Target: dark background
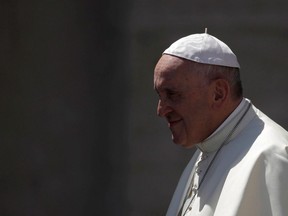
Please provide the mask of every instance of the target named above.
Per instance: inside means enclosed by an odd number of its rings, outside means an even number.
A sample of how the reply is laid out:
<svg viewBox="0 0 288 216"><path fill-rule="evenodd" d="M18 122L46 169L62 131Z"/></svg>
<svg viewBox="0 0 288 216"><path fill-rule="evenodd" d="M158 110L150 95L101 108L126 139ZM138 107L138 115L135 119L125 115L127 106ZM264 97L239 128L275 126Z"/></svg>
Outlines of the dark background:
<svg viewBox="0 0 288 216"><path fill-rule="evenodd" d="M202 33L207 26L208 32L227 43L237 55L240 63L245 96L251 99L255 105L288 130L287 70L288 26L287 1L281 0L230 1L152 0L93 1L85 0L40 0L16 1L0 0L0 73L1 77L0 94L0 216L58 216L107 215L156 216L165 214L179 177L194 151L181 149L173 144L165 122L156 116L157 97L153 90L153 69L163 50L180 37L195 33Z"/></svg>

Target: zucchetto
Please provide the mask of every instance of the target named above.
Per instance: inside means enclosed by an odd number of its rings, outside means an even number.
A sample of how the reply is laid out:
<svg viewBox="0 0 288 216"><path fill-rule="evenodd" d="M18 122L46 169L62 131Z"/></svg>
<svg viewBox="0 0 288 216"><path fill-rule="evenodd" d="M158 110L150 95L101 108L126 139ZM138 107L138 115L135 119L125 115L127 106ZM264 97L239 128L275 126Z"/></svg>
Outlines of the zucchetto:
<svg viewBox="0 0 288 216"><path fill-rule="evenodd" d="M215 37L206 33L199 34L194 34L181 38L175 42L168 48L162 53L186 59L200 63L214 65L226 66L231 67L240 68L236 55L232 51L226 44Z"/></svg>

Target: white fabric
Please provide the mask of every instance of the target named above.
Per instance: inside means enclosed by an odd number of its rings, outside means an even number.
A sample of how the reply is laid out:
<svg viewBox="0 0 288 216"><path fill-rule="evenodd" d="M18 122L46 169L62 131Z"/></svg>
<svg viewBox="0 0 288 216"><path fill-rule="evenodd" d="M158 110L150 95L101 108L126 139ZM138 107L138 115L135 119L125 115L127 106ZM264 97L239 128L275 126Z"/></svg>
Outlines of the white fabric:
<svg viewBox="0 0 288 216"><path fill-rule="evenodd" d="M211 152L215 151L223 144L224 140L235 126L240 119L245 113L244 113L248 107L250 103L251 102L247 99L243 98L241 102L238 106L229 116L212 134L201 143L197 144L197 147L203 152ZM238 130L236 130L229 139L228 142L236 136Z"/></svg>
<svg viewBox="0 0 288 216"><path fill-rule="evenodd" d="M200 63L207 64L225 66L231 67L240 68L236 55L232 51L226 44L215 37L206 33L201 34L194 34L181 38L175 42L168 48L162 54L167 54L179 57Z"/></svg>
<svg viewBox="0 0 288 216"><path fill-rule="evenodd" d="M281 127L270 119L259 110L252 106L241 122L230 142L222 147L212 164L203 183L197 192L191 206L191 211L187 211L186 216L251 216L288 216L288 190L286 184L288 184L288 133ZM184 171L181 177L167 212L167 216L176 216L183 203L193 175L197 169L195 180L193 184L197 185L205 172L211 159L214 155L215 151L202 152L197 150ZM244 105L242 109L235 110L234 115L238 116L245 107ZM222 130L226 130L229 123L226 122ZM216 133L215 136L218 140L222 133Z"/></svg>

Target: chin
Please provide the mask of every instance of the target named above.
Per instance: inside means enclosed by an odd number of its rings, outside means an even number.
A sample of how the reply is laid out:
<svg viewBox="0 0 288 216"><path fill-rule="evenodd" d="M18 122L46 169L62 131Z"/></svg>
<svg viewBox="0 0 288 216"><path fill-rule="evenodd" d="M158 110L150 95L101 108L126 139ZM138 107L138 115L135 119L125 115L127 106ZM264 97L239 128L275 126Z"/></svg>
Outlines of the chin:
<svg viewBox="0 0 288 216"><path fill-rule="evenodd" d="M172 139L174 143L186 149L190 149L196 146L197 143L192 142L194 143L183 141L182 142L179 140L177 140L173 138L174 139Z"/></svg>
<svg viewBox="0 0 288 216"><path fill-rule="evenodd" d="M176 144L184 148L189 149L194 147L195 145L196 144L192 144L185 141L178 139L174 139L176 138L172 136L172 141Z"/></svg>

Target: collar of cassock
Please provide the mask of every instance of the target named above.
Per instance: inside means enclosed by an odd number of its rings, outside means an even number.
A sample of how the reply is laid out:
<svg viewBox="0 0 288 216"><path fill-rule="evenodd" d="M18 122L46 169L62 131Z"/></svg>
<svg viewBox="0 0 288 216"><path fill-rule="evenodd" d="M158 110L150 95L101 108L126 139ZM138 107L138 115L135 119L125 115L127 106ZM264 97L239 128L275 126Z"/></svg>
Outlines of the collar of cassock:
<svg viewBox="0 0 288 216"><path fill-rule="evenodd" d="M207 138L202 142L196 145L200 151L207 153L213 152L219 149L221 146L226 144L238 135L239 133L248 122L253 118L247 109L251 109L250 106L250 100L243 98L241 102L238 106L221 125ZM230 134L232 130L236 130L234 131Z"/></svg>

